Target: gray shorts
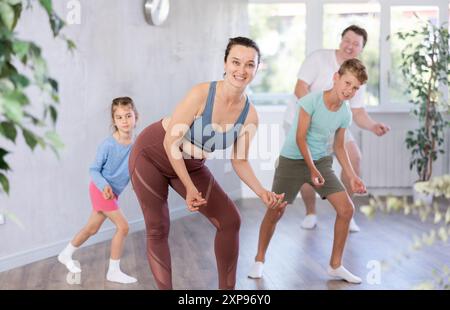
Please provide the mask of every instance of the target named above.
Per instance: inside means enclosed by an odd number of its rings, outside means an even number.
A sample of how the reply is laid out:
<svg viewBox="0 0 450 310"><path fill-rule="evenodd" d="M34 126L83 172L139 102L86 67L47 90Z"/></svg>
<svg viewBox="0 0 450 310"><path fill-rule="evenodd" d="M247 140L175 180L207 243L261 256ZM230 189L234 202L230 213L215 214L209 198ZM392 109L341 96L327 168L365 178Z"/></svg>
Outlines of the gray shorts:
<svg viewBox="0 0 450 310"><path fill-rule="evenodd" d="M276 193L285 193L285 199L288 203L292 203L297 195L301 186L306 183L310 184L320 196L324 199L331 194L345 191L344 186L335 174L332 168L333 158L332 156L327 156L313 162L321 174L325 181L324 185L320 187L313 186L310 172L304 160L302 159L291 159L281 156L279 156L278 164L276 168L272 187L272 191Z"/></svg>

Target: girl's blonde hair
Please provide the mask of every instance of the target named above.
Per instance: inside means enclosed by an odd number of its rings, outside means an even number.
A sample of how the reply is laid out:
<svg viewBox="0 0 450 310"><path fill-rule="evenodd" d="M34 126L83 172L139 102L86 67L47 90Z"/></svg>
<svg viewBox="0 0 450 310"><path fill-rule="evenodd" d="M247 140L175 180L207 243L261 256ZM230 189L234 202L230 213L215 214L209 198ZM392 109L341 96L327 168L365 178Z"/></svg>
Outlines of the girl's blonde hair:
<svg viewBox="0 0 450 310"><path fill-rule="evenodd" d="M116 110L119 106L125 107L126 106L130 107L133 111L137 120L138 114L137 110L133 101L130 97L117 97L119 98L114 98L112 101L111 108L112 128L116 131L118 130L114 123L114 114Z"/></svg>

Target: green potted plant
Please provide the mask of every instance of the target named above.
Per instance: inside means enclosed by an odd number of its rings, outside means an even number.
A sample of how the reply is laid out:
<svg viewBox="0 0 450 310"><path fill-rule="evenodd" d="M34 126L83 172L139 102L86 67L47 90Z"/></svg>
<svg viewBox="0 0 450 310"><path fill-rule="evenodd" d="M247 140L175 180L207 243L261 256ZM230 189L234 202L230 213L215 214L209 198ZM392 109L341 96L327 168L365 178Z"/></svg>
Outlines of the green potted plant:
<svg viewBox="0 0 450 310"><path fill-rule="evenodd" d="M406 93L409 97L409 101L412 105L412 114L417 118L419 126L414 130L407 131L406 142L407 149L411 150L410 169L416 168L419 182L428 181L432 175L433 169L433 162L437 159L439 154L444 153L444 137L445 131L450 124L447 119L449 108L448 100L442 91L443 86L448 86L448 80L450 76L449 33L445 24L437 26L430 22L420 21L420 29L395 33L394 35L406 44L401 53L401 71L406 83Z"/></svg>

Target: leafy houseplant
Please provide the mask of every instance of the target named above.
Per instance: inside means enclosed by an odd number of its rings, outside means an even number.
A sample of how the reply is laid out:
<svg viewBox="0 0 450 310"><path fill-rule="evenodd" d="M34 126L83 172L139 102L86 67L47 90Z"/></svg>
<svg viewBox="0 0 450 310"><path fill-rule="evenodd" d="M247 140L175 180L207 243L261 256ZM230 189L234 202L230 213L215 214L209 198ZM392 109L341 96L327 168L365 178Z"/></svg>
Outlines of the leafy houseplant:
<svg viewBox="0 0 450 310"><path fill-rule="evenodd" d="M446 113L449 107L448 101L440 90L440 86L447 85L450 74L449 35L447 27L434 25L430 22L422 22L420 29L406 32L399 32L394 35L407 44L401 54L401 71L407 84L406 92L410 97L410 101L413 105L412 112L419 122L419 128L407 132L406 142L407 148L411 150L410 169L416 168L420 181L428 181L432 175L432 164L437 158L439 153L444 153L443 147L445 130L450 124L446 119Z"/></svg>
<svg viewBox="0 0 450 310"><path fill-rule="evenodd" d="M47 145L57 154L62 145L61 141L53 128L56 123L58 114L57 107L59 101L57 81L49 77L46 63L41 54L41 49L33 42L19 39L14 31L25 5L31 7L31 1L13 0L0 0L0 190L9 193L9 183L6 173L11 168L5 158L10 152L1 146L3 138L15 143L18 133L21 132L27 145L33 150L38 144L44 149ZM67 44L70 51L75 47L74 43L59 33L64 26L62 19L55 14L52 4L52 0L38 0L39 6L43 8L47 14L53 35L62 38ZM44 95L41 102L31 102L27 94L27 90L37 88Z"/></svg>

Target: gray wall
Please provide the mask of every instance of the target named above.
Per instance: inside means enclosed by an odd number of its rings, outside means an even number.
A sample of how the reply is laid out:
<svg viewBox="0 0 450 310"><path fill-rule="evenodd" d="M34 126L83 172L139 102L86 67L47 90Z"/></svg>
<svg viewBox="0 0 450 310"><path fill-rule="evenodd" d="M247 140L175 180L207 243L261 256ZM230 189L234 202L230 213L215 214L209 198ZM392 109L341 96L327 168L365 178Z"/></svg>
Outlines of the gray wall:
<svg viewBox="0 0 450 310"><path fill-rule="evenodd" d="M56 254L85 223L91 211L88 193L88 168L94 157L97 144L109 134L110 117L108 111L112 97L127 95L134 99L140 114L138 130L168 114L191 86L199 82L221 78L223 70L223 52L229 37L247 33L246 0L172 0L170 16L166 24L160 27L149 26L143 18L143 0L82 0L81 25L69 25L63 32L77 43L77 51L72 55L67 51L63 42L52 38L44 12L38 6L23 13L18 29L21 37L34 40L43 48L44 56L48 61L51 73L60 83L61 104L57 130L66 144L58 161L51 152L37 149L32 153L20 138L16 146L5 144L14 153L8 157L14 171L9 174L11 185L11 196L0 195L0 210L13 212L23 225L23 229L7 218L6 224L0 226L0 271ZM237 178L220 159L209 164L215 175L226 191L236 198L240 196L240 185ZM133 231L143 228L141 212L132 190L128 186L119 201ZM185 214L184 202L172 192L170 199L172 218ZM110 238L113 232L113 226L108 222L102 230L90 243ZM68 12L67 1L53 1L57 12L64 18ZM40 96L32 95L33 101L37 101Z"/></svg>

